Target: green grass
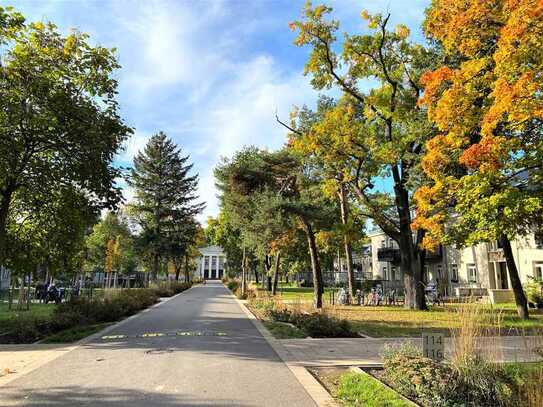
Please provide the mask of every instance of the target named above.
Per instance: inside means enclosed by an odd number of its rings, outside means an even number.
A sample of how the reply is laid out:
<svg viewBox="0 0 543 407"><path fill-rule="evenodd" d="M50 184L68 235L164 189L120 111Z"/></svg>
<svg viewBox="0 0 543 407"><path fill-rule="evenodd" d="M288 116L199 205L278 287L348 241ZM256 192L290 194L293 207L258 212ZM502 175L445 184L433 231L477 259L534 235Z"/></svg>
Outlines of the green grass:
<svg viewBox="0 0 543 407"><path fill-rule="evenodd" d="M342 401L344 406L356 407L360 406L369 407L400 407L411 406L412 404L406 401L397 393L384 385L364 371L363 373L347 373L341 377L336 397Z"/></svg>
<svg viewBox="0 0 543 407"><path fill-rule="evenodd" d="M36 317L45 318L51 317L53 313L56 306L54 303L47 304L39 303L34 303L30 305L30 310L27 311L25 310L20 311L16 310L17 304L13 304L12 311L8 309L8 303L0 303L0 323L9 319L17 317L20 314L31 315Z"/></svg>
<svg viewBox="0 0 543 407"><path fill-rule="evenodd" d="M334 313L339 317L349 320L357 331L373 337L409 337L418 336L425 330L440 331L446 333L459 324L457 315L454 311L458 305L447 304L446 306L434 307L427 311L421 311L407 310L400 306L381 306L377 307L369 306L338 306L334 308ZM517 318L515 305L505 304L496 306L485 306L490 314L493 310L501 315L501 330L503 335L530 334L539 335L543 330L543 314L541 310L531 310L529 321Z"/></svg>
<svg viewBox="0 0 543 407"><path fill-rule="evenodd" d="M113 323L102 323L98 324L81 326L70 328L56 333L47 337L43 341L43 343L70 343L75 342L86 337L95 333L103 329L112 324Z"/></svg>
<svg viewBox="0 0 543 407"><path fill-rule="evenodd" d="M299 329L288 324L280 322L263 321L265 326L276 339L288 339L305 338L307 337L305 333Z"/></svg>
<svg viewBox="0 0 543 407"><path fill-rule="evenodd" d="M295 287L288 285L290 286L281 286L278 290L277 295L284 300L312 301L314 291L312 287ZM330 289L326 288L323 295L323 299L327 300L329 295ZM263 293L267 291L259 287L258 291Z"/></svg>

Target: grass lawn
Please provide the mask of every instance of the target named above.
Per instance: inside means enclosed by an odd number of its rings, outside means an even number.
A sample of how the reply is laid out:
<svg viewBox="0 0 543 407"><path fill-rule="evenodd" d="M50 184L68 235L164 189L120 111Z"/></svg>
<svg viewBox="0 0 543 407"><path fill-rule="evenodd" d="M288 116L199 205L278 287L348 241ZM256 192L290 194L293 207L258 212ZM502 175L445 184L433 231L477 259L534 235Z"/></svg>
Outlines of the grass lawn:
<svg viewBox="0 0 543 407"><path fill-rule="evenodd" d="M336 316L347 319L355 326L356 330L370 336L379 337L398 337L419 336L423 330L431 330L447 332L451 328L459 327L458 315L454 311L459 305L434 306L428 311L419 311L407 310L400 306L381 306L377 307L363 306L337 306L329 310ZM530 320L524 321L517 317L514 305L506 304L497 306L485 306L489 312L493 310L500 313L502 334L506 335L526 333L531 334L540 334L543 330L543 310L531 310Z"/></svg>
<svg viewBox="0 0 543 407"><path fill-rule="evenodd" d="M307 338L305 333L299 329L295 327L285 323L279 322L263 321L264 325L273 336L277 339Z"/></svg>
<svg viewBox="0 0 543 407"><path fill-rule="evenodd" d="M95 333L103 329L112 324L113 323L100 323L98 324L82 326L75 327L61 331L47 337L43 341L43 343L70 343L75 342L86 337Z"/></svg>
<svg viewBox="0 0 543 407"><path fill-rule="evenodd" d="M385 386L367 373L348 373L340 377L337 391L335 395L341 401L344 406L387 407L397 407L412 406L413 404L405 400L401 397L396 392Z"/></svg>
<svg viewBox="0 0 543 407"><path fill-rule="evenodd" d="M313 292L314 292L312 287L294 287L290 286L281 286L278 290L277 294L281 299L286 300L312 301L313 299ZM329 295L330 289L325 287L325 292L323 296L323 300L327 300ZM259 287L258 290L260 293L264 293L267 291Z"/></svg>
<svg viewBox="0 0 543 407"><path fill-rule="evenodd" d="M45 304L41 303L34 303L30 305L30 310L28 311L25 310L21 311L16 310L17 304L13 304L13 309L9 311L7 303L0 303L0 323L7 320L11 318L17 317L18 314L31 315L37 317L44 318L44 319L49 317L53 314L55 307L54 303Z"/></svg>

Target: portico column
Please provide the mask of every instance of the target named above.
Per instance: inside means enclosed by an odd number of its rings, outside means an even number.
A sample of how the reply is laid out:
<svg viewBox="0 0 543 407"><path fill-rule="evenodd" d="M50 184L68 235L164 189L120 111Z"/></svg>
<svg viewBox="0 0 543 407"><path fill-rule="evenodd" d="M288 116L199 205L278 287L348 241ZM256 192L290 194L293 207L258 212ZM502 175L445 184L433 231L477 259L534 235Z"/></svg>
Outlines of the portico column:
<svg viewBox="0 0 543 407"><path fill-rule="evenodd" d="M204 276L205 262L205 257L207 257L203 254L202 253L201 260L201 268L200 266L201 277L203 280Z"/></svg>
<svg viewBox="0 0 543 407"><path fill-rule="evenodd" d="M220 255L216 256L216 275L218 279L219 277L219 268L220 256L218 256Z"/></svg>

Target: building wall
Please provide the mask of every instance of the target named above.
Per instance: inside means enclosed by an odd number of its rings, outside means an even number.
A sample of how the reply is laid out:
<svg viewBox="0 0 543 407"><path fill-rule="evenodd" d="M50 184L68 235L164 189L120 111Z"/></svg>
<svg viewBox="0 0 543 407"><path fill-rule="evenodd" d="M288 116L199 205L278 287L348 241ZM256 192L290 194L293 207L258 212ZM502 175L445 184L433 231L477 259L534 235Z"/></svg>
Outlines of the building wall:
<svg viewBox="0 0 543 407"><path fill-rule="evenodd" d="M460 287L499 289L503 287L500 278L500 269L505 268L503 274L507 280L507 289L512 288L501 250L495 243L484 243L460 249L449 247L443 248L441 260L427 262L427 281L437 281L443 294L451 295L455 294L455 288ZM523 284L527 283L530 278L543 273L543 242L537 241L534 234L523 237L519 237L511 242L516 264ZM370 234L372 249L372 273L374 279L390 280L390 275L385 276L383 272L384 266L389 274L392 266L399 270L399 265L395 265L389 262L378 261L378 249L383 247L398 248L397 244L390 239L381 231ZM458 278L454 280L455 270Z"/></svg>

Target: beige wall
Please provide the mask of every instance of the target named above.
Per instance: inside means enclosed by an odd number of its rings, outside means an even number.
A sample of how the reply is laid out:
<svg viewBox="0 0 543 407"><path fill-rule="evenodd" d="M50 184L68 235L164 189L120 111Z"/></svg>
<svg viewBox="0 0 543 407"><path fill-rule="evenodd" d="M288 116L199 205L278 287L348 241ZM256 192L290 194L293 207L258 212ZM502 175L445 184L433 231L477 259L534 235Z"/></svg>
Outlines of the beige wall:
<svg viewBox="0 0 543 407"><path fill-rule="evenodd" d="M466 287L499 288L499 277L496 270L500 264L489 260L489 252L497 249L496 243L482 243L477 245L460 249L446 247L441 261L428 264L428 268L430 279L436 279L439 265L441 265L443 283L447 282L447 292L452 295L455 287ZM536 248L535 235L531 234L525 237L520 237L511 242L514 256L522 283L528 282L530 276L534 276L534 269L536 264L543 264L543 249ZM385 265L389 271L392 265L386 262L378 262L377 250L382 247L383 240L387 239L387 247L398 247L394 241L391 245L387 236L383 233L370 234L372 249L372 270L374 278L382 278L382 270ZM477 282L470 282L468 276L468 269L470 265L475 265L477 272ZM454 263L458 267L458 282L451 282L451 267ZM511 287L510 280L507 287Z"/></svg>

